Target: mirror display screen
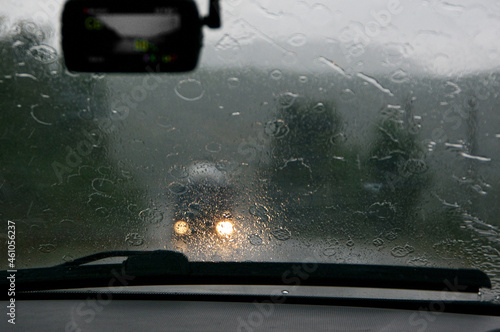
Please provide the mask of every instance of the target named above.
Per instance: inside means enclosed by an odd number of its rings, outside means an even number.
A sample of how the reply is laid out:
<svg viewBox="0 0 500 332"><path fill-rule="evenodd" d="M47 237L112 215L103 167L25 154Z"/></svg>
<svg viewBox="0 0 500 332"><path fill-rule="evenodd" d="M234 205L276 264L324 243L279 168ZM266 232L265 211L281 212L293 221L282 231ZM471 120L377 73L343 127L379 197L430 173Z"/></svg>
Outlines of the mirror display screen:
<svg viewBox="0 0 500 332"><path fill-rule="evenodd" d="M149 56L153 58L158 50L158 46L181 28L181 19L179 14L172 11L170 14L98 14L94 16L90 16L85 19L85 26L87 30L91 31L97 36L100 32L112 34L116 36L116 41L110 41L111 52L115 54L122 54L145 53L144 58L146 63Z"/></svg>

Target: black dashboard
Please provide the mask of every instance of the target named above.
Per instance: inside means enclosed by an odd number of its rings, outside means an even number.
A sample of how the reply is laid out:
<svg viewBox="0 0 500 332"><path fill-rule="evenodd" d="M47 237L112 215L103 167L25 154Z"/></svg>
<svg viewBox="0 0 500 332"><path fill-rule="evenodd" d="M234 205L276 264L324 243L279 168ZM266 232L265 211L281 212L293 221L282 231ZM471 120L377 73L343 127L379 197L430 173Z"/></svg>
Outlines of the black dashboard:
<svg viewBox="0 0 500 332"><path fill-rule="evenodd" d="M141 330L156 331L349 331L500 331L500 318L496 308L486 303L477 302L473 304L465 302L382 300L287 297L279 301L271 302L269 297L260 296L173 294L125 294L77 292L59 293L25 293L17 303L16 330L29 331L133 331ZM14 327L4 319L1 324L1 331ZM9 304L2 301L2 306Z"/></svg>

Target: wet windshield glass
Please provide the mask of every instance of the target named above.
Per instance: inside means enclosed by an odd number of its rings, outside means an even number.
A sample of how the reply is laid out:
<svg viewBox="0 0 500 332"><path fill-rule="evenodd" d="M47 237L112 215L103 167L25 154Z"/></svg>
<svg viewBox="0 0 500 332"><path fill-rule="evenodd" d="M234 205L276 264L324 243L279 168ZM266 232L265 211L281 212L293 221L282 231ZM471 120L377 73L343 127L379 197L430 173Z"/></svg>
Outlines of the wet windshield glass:
<svg viewBox="0 0 500 332"><path fill-rule="evenodd" d="M16 222L17 268L48 266L100 251L169 249L183 252L192 260L215 261L306 261L479 268L492 278L493 290L486 294L491 301L500 294L500 225L499 212L500 90L499 3L423 1L417 2L390 0L341 3L334 1L222 1L223 28L206 32L198 70L185 74L79 74L66 71L60 48L61 0L17 1L8 1L0 10L0 215L6 226L8 219ZM204 1L198 2L201 12L208 7Z"/></svg>

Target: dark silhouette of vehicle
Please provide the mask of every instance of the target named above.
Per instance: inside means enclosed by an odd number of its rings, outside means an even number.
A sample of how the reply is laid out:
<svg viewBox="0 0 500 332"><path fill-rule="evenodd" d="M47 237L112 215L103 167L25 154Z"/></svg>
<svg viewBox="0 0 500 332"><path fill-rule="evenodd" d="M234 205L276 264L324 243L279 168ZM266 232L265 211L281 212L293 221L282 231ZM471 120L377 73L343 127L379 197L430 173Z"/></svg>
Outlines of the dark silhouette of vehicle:
<svg viewBox="0 0 500 332"><path fill-rule="evenodd" d="M175 239L187 242L198 240L206 241L208 239L216 240L219 239L230 239L235 231L234 226L234 222L231 210L233 205L233 195L234 191L230 184L226 174L218 169L215 164L208 162L196 162L187 167L187 183L184 194L176 195L174 206L174 235Z"/></svg>

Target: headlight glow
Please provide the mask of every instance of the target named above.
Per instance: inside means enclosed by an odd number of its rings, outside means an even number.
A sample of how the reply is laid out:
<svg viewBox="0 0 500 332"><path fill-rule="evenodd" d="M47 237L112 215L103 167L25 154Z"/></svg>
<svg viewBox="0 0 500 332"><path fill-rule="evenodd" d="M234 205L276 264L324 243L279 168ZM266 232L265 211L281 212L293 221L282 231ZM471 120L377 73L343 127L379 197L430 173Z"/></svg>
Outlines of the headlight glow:
<svg viewBox="0 0 500 332"><path fill-rule="evenodd" d="M226 220L224 220L219 222L218 222L216 226L217 233L222 236L228 236L232 234L233 232L233 225L230 221Z"/></svg>
<svg viewBox="0 0 500 332"><path fill-rule="evenodd" d="M180 220L182 221L177 221L174 225L174 230L176 234L180 235L184 235L188 233L189 229L187 222Z"/></svg>

